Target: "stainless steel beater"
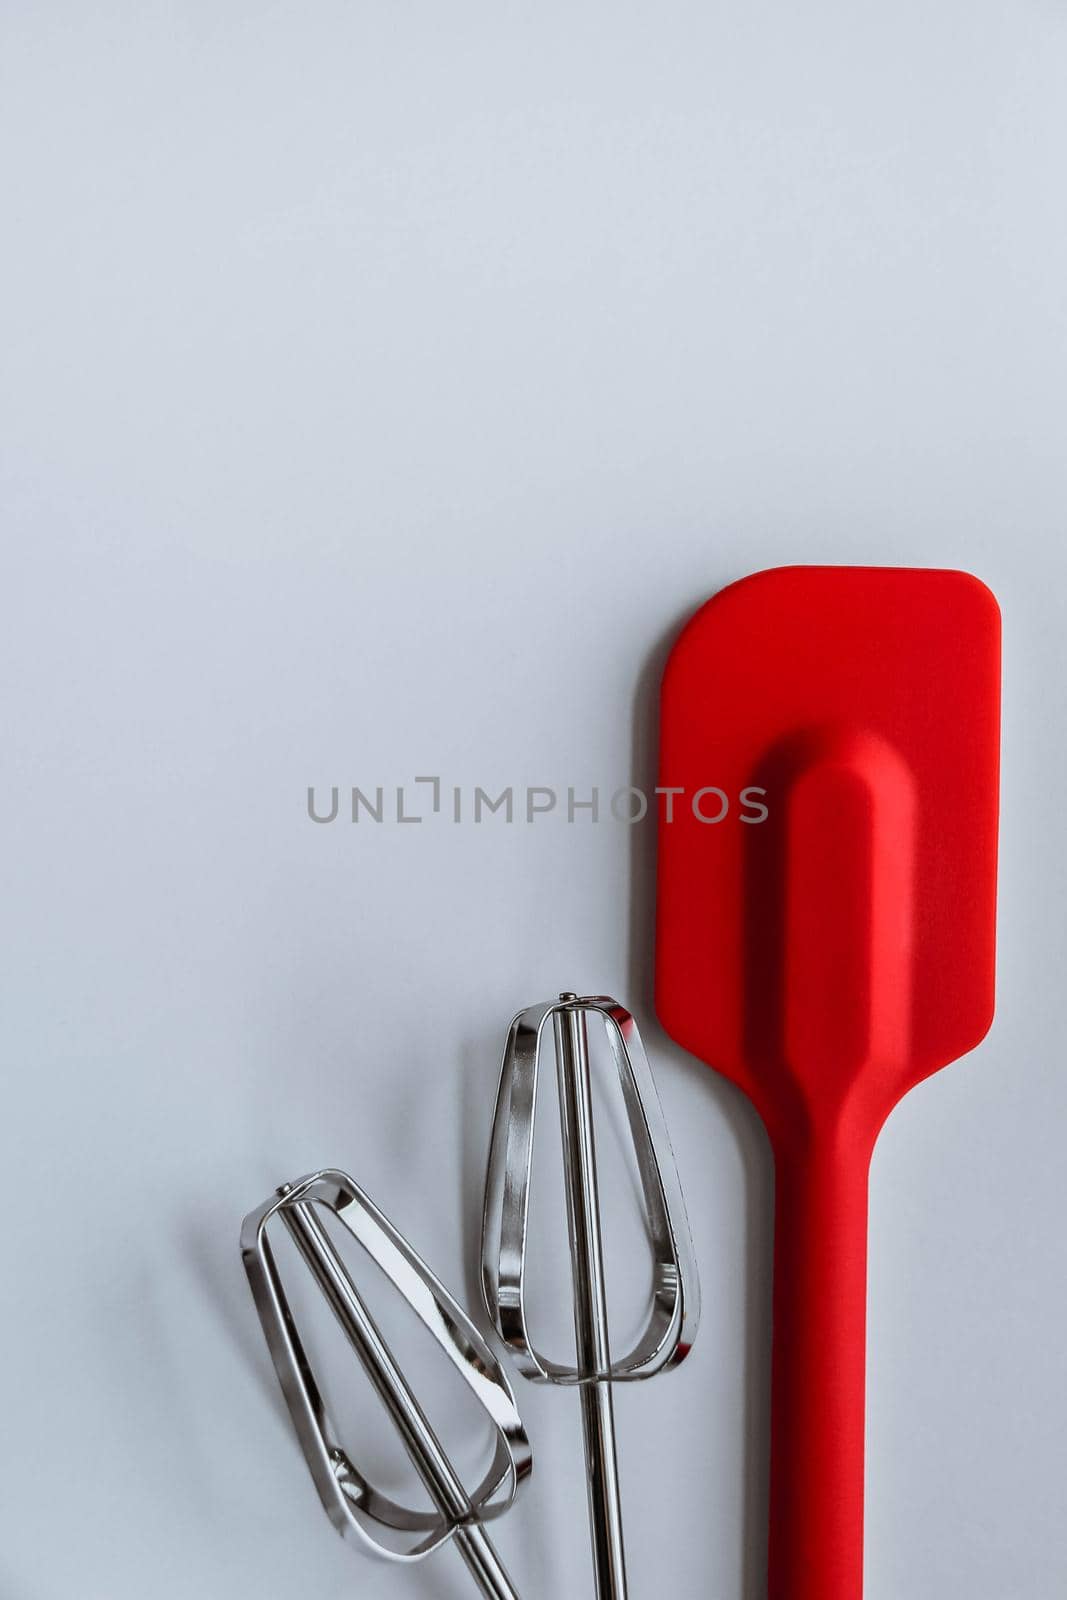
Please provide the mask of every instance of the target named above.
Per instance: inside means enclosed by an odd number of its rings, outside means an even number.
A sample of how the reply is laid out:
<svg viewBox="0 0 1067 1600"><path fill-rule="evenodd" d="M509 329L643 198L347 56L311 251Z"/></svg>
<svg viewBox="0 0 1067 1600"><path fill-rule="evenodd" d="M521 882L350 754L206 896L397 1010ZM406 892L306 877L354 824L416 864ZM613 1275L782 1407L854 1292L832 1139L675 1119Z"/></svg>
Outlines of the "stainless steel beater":
<svg viewBox="0 0 1067 1600"><path fill-rule="evenodd" d="M448 1540L455 1543L483 1595L492 1600L520 1600L483 1524L507 1510L531 1467L531 1453L507 1377L484 1338L425 1263L350 1177L336 1170L324 1170L284 1186L245 1219L241 1235L242 1258L276 1372L321 1501L338 1529L391 1561L419 1561ZM435 1509L429 1512L408 1510L374 1488L353 1464L337 1438L296 1325L268 1237L268 1227L276 1218L285 1226L365 1370L399 1434ZM492 1461L479 1486L469 1493L375 1321L323 1223L323 1213L332 1214L399 1291L487 1413L496 1437ZM381 1533L403 1537L400 1546L382 1541Z"/></svg>
<svg viewBox="0 0 1067 1600"><path fill-rule="evenodd" d="M644 1379L679 1363L690 1350L699 1317L699 1285L685 1206L657 1092L633 1015L611 998L563 992L557 1001L523 1010L513 1020L505 1046L490 1147L482 1230L482 1284L487 1311L525 1376L533 1380L577 1387L581 1398L595 1583L598 1600L626 1600L627 1582L611 1384ZM628 1357L613 1360L610 1351L588 1033L590 1017L604 1025L621 1086L640 1182L652 1259L651 1310L643 1334ZM539 1064L544 1036L550 1025L555 1046L572 1271L576 1363L553 1363L535 1350L529 1334L525 1286L530 1189Z"/></svg>

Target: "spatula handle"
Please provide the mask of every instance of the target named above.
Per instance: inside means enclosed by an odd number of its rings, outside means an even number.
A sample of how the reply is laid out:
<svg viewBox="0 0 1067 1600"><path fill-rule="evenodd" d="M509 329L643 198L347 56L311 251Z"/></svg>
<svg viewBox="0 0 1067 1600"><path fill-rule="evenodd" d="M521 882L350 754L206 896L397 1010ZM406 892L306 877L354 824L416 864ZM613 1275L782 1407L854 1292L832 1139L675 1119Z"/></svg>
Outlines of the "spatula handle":
<svg viewBox="0 0 1067 1600"><path fill-rule="evenodd" d="M826 1136L778 1153L776 1167L769 1600L862 1600L863 1570L866 1305L869 1149L851 1147L839 1137Z"/></svg>

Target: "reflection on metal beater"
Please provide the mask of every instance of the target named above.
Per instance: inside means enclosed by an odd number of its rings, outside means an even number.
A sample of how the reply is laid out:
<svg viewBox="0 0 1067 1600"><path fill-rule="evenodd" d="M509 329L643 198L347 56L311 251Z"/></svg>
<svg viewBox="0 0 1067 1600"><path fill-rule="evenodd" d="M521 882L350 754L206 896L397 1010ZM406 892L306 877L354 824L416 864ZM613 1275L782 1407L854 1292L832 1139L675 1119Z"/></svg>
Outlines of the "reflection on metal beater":
<svg viewBox="0 0 1067 1600"><path fill-rule="evenodd" d="M483 1594L493 1600L520 1599L482 1524L506 1511L531 1467L531 1453L508 1380L484 1338L414 1250L351 1179L336 1170L324 1170L283 1188L245 1219L241 1235L242 1256L264 1332L290 1413L323 1505L340 1531L392 1561L418 1561L451 1539ZM276 1217L284 1224L358 1358L395 1427L435 1509L427 1513L400 1506L370 1484L348 1458L331 1423L288 1302L268 1237L268 1225ZM487 1413L495 1434L494 1458L480 1485L468 1493L423 1408L372 1317L342 1257L323 1225L321 1212L332 1213L396 1287Z"/></svg>
<svg viewBox="0 0 1067 1600"><path fill-rule="evenodd" d="M483 1218L482 1281L487 1310L525 1375L535 1380L577 1386L581 1397L595 1582L598 1600L626 1600L627 1583L611 1385L641 1379L678 1364L690 1350L699 1317L699 1289L695 1260L678 1174L651 1073L632 1014L607 996L581 998L564 991L558 1001L523 1011L512 1022L505 1048L491 1141ZM632 1352L622 1360L611 1359L599 1202L588 1030L591 1015L604 1025L621 1085L640 1181L653 1263L653 1303L643 1335ZM530 1338L524 1297L530 1185L539 1062L543 1037L550 1020L555 1044L571 1254L576 1356L574 1365L558 1364L537 1353Z"/></svg>

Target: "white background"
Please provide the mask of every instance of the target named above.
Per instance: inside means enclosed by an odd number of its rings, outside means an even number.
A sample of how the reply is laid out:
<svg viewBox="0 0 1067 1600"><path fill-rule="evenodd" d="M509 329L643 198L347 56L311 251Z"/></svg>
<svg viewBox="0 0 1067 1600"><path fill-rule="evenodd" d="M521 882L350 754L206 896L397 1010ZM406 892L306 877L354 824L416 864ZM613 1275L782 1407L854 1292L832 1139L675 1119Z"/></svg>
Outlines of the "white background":
<svg viewBox="0 0 1067 1600"><path fill-rule="evenodd" d="M352 1554L327 1526L277 1402L235 1250L239 1218L278 1182L324 1162L348 1166L466 1297L490 1098L509 1014L561 987L619 992L643 1017L691 1207L707 1302L699 1344L686 1368L618 1400L634 1596L759 1600L763 1567L770 1162L756 1119L733 1091L668 1044L650 1017L650 832L588 825L314 827L304 814L306 785L391 784L431 771L463 786L648 781L657 667L680 620L726 580L785 561L963 565L997 590L1007 625L999 1018L979 1052L915 1092L887 1125L872 1179L868 1600L1055 1600L1067 1590L1063 1013L1067 326L1067 15L1053 0L650 4L7 4L2 6L4 686L4 1374L0 1590L5 1600L334 1600L473 1593L454 1555L407 1575ZM499 1541L527 1598L590 1592L573 1403L525 1384L519 1393L538 1451L536 1482Z"/></svg>

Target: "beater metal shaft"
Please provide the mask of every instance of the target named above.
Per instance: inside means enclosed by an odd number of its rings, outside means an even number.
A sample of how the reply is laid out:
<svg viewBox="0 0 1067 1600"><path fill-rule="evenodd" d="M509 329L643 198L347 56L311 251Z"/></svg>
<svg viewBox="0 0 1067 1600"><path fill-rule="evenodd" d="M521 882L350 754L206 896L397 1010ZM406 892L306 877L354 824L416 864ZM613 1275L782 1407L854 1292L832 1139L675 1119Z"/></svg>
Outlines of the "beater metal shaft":
<svg viewBox="0 0 1067 1600"><path fill-rule="evenodd" d="M576 1356L579 1371L600 1381L584 1382L580 1391L595 1580L598 1600L626 1600L627 1588L621 1501L618 1474L612 1387L608 1377L611 1367L586 1017L583 1009L565 1009L554 1013L559 1096L573 1268L573 1289ZM575 993L563 992L559 998L565 1007L578 999Z"/></svg>

